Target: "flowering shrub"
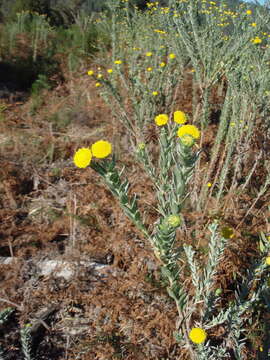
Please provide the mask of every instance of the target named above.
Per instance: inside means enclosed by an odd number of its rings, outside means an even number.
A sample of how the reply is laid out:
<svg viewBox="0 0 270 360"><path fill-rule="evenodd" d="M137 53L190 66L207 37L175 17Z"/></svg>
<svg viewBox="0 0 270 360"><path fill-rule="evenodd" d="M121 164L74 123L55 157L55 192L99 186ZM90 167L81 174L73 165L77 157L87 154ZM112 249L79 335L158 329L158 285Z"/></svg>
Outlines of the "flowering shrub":
<svg viewBox="0 0 270 360"><path fill-rule="evenodd" d="M122 209L150 243L161 268L162 275L166 278L168 295L174 300L178 313L175 337L181 346L189 351L190 359L227 359L232 353L237 360L243 357L245 324L254 306L266 293L266 283L263 279L269 276L269 243L262 236L261 243L261 258L254 262L247 271L247 275L236 288L233 301L222 303L223 289L214 282L230 241L236 240L233 228L223 226L218 217L208 219L208 258L203 262L194 246L176 239L177 230L185 224L183 212L188 197L197 210L205 213L210 198L220 203L225 191L233 198L233 192L237 186L237 177L244 160L235 154L249 146L255 121L254 107L261 105L263 110L267 107L261 95L268 91L269 71L264 71L264 77L259 75L260 56L265 65L266 58L260 45L264 40L258 30L262 28L261 18L253 19L253 11L242 7L239 12L229 11L224 4L218 5L214 2L196 1L170 1L170 8L161 7L155 3L148 3L148 10L145 16L134 10L134 19L141 30L139 34L132 32L120 33L116 26L112 36L113 43L112 58L104 66L113 70L108 77L99 77L90 71L90 75L102 85L100 93L111 108L116 118L124 124L133 145L132 149L137 161L141 164L152 181L158 203L157 209L160 216L151 232L147 227L137 205L136 195L130 198L127 192L130 185L127 180L121 180L124 169L118 171L116 158L112 154L112 160L92 161L88 152L83 155L81 164L77 161L77 166L87 164L103 178L104 182L118 199ZM210 110L211 89L218 84L223 92L225 82L229 84L222 104L210 160L202 168L200 155L203 150L198 143L202 144L207 132L211 117ZM192 117L181 110L174 110L178 84L184 79L183 70L186 64L190 65L188 73L192 78ZM158 137L158 160L155 164L145 133L148 124L155 124ZM211 329L221 326L227 334L217 342L211 337ZM103 158L110 154L112 148L101 143L101 148L91 145L92 156L99 148ZM262 197L270 182L269 175L257 196ZM238 190L243 191L251 180L249 176ZM220 150L224 148L222 161L218 162ZM224 31L229 25L234 31ZM190 279L189 288L185 284L186 279ZM249 75L257 69L257 75ZM127 45L118 48L118 43ZM172 110L167 115L166 109Z"/></svg>

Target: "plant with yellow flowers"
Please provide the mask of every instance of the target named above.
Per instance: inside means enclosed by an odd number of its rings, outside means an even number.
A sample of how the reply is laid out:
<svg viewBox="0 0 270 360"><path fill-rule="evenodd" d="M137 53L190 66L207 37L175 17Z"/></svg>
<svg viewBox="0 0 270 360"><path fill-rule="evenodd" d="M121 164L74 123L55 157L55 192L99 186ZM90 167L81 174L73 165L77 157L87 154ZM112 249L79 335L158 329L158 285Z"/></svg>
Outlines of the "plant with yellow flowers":
<svg viewBox="0 0 270 360"><path fill-rule="evenodd" d="M128 196L129 182L121 179L125 169L118 170L115 153L110 160L104 158L111 154L112 148L103 140L95 146L79 149L74 156L74 163L81 168L89 166L98 173L117 199L125 213L150 243L166 280L168 294L175 302L178 314L175 337L181 346L188 349L191 360L206 360L226 359L232 355L239 359L243 358L244 331L249 313L262 296L267 297L265 277L269 281L270 243L262 237L260 245L263 260L256 261L247 271L247 276L237 283L233 300L229 304L222 302L223 290L216 282L220 264L224 259L226 247L236 240L236 232L228 226L221 225L218 220L212 220L208 227L209 233L208 255L204 262L194 246L177 239L177 231L184 223L183 210L188 202L205 214L208 209L208 202L214 198L218 205L226 192L231 199L239 182L239 171L245 162L244 153L255 133L256 121L256 107L261 109L260 118L268 116L268 98L264 95L269 89L269 70L267 66L267 51L263 52L262 47L266 40L261 33L261 20L253 17L253 11L243 8L239 14L213 2L197 1L172 1L172 8L164 8L159 11L159 5L151 5L145 14L134 11L133 18L129 18L123 25L127 31L120 31L115 21L112 34L113 42L112 58L104 66L103 77L90 70L88 75L94 78L100 85L98 90L110 106L116 118L126 125L136 160L142 165L152 182L157 200L159 217L151 230L147 226L137 204L137 198ZM226 82L227 86L220 112L210 159L203 170L200 166L200 149L199 142L203 143L210 117L211 93L214 85L219 85L218 92L224 92ZM178 85L182 80L184 64L188 64L189 73L192 78L193 94L192 123L183 110L177 110L168 114L165 109L174 109L175 95ZM150 122L156 125L158 136L158 157L154 159L144 132ZM212 336L214 329L219 327L225 329L226 335L216 344ZM252 175L248 175L237 189L244 192L249 184ZM265 193L270 181L269 175L253 204ZM136 21L141 32L135 32L134 27ZM222 148L222 161L218 160ZM184 283L189 278L189 287ZM200 129L194 124L201 124Z"/></svg>
<svg viewBox="0 0 270 360"><path fill-rule="evenodd" d="M128 194L129 184L128 180L120 180L125 168L118 170L114 154L111 160L105 159L113 153L111 143L105 140L100 140L88 147L79 148L75 153L73 160L75 165L79 168L90 167L99 174L112 193L118 200L123 211L142 233L152 246L154 253L160 264L162 274L167 283L167 291L169 295L175 302L178 313L175 336L180 345L188 348L191 360L216 359L225 359L232 343L234 353L239 359L242 353L242 344L240 339L247 312L265 291L265 282L258 283L258 279L263 279L268 270L270 262L270 242L263 237L261 241L261 250L264 254L265 258L264 262L259 262L250 270L249 277L243 281L241 286L235 296L235 300L224 309L220 307L220 298L223 290L215 287L215 277L219 264L223 257L228 241L234 237L234 232L228 227L219 228L219 224L217 220L209 225L210 236L208 260L205 265L198 265L193 247L184 243L177 243L176 238L177 229L182 226L183 218L181 213L188 195L188 185L192 177L195 165L201 151L194 152L193 148L202 133L195 125L187 124L188 118L183 111L178 110L174 112L172 122L167 114L159 114L154 117L155 124L160 128L159 139L159 152L158 166L155 166L147 145L139 142L135 155L152 180L158 202L158 210L160 217L156 222L152 231L147 227L138 207L136 194L132 198ZM221 324L230 330L230 342L225 338L218 348L212 345L209 330ZM191 277L193 290L185 286L184 275L187 269ZM255 282L257 283L257 289L251 297L247 296Z"/></svg>

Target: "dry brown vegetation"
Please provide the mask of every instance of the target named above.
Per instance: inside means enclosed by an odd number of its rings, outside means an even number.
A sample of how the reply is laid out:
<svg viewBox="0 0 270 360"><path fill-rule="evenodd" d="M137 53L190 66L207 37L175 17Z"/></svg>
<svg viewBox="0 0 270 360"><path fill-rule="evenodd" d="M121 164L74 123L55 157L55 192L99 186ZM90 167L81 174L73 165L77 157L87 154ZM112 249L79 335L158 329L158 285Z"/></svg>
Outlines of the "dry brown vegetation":
<svg viewBox="0 0 270 360"><path fill-rule="evenodd" d="M147 222L150 227L157 219L158 215L154 208L157 204L153 195L151 182L136 163L125 140L125 130L112 115L100 97L93 81L85 75L87 68L78 72L54 89L42 94L42 103L35 115L31 115L32 98L17 103L11 99L1 100L0 142L0 257L4 258L11 257L11 263L0 265L0 311L13 304L16 310L0 333L0 344L8 350L7 359L22 359L19 340L19 326L29 322L35 325L33 331L33 347L37 359L101 360L116 359L134 360L145 359L188 359L184 349L179 348L173 335L177 313L174 304L167 294L159 270L159 265L148 243L124 215L116 200L91 168L80 170L73 165L72 157L76 149L100 139L105 139L113 143L114 150L119 156L119 165L126 165L126 174L132 185L130 191L140 195L139 205L147 214ZM226 302L233 297L235 282L251 259L258 255L258 232L268 226L267 206L269 200L269 193L259 200L249 216L244 216L254 195L242 199L230 194L225 197L223 208L216 205L214 197L209 197L209 207L202 212L188 211L184 214L186 225L178 234L178 238L188 243L194 243L194 233L202 258L207 242L207 232L203 231L214 217L219 217L223 223L237 230L226 253L225 261L220 266L217 282L226 294ZM212 123L202 145L204 149L200 166L204 166L215 135L219 106L224 98L215 89L212 94L211 105L211 115ZM49 275L42 275L37 264L44 260L72 261L75 271L69 280L58 276L55 270ZM192 76L188 68L184 81L180 84L176 108L180 108L188 114L192 114ZM258 318L249 334L250 344L254 339L256 347L260 345L260 308ZM209 336L217 343L224 330L220 325ZM259 134L254 134L254 144L250 151L251 160L258 149L257 138ZM255 188L263 175L258 171L253 178ZM85 265L89 261L105 266L98 268ZM249 351L246 358L255 358L255 353ZM264 156L269 155L269 149L263 149Z"/></svg>

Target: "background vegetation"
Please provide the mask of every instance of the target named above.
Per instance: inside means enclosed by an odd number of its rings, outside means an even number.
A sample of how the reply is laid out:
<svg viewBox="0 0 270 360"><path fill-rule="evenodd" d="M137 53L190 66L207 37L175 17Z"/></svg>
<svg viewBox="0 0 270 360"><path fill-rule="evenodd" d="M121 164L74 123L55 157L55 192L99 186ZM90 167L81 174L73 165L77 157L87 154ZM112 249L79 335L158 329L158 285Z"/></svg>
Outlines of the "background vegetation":
<svg viewBox="0 0 270 360"><path fill-rule="evenodd" d="M240 314L239 306L250 304L242 317L232 316L230 329L223 323L211 324L211 316L206 313L205 318L209 322L210 356L218 357L215 349L226 349L225 359L269 359L269 273L266 267L261 279L253 271L269 254L270 210L269 206L270 74L270 21L267 7L235 1L160 1L158 5L152 1L64 1L1 0L0 5L0 227L0 358L17 359L121 359L189 359L188 349L182 346L175 324L176 312L175 305L166 292L167 283L151 248L140 231L124 216L118 203L92 169L79 170L74 167L72 156L78 147L87 146L102 138L110 141L119 166L123 165L130 184L129 195L137 193L139 210L146 215L145 220L148 229L153 229L160 216L162 196L157 197L151 172L143 173L137 145L145 143L154 168L159 169L159 128L155 127L154 118L158 113L167 113L171 119L175 110L184 110L190 123L200 128L202 135L195 149L201 151L192 180L188 185L182 211L183 224L176 234L176 249L191 245L201 270L208 260L211 232L208 226L217 220L228 243L222 261L216 263L212 287L219 313L228 308L236 309L234 314ZM188 294L192 300L196 290L192 287L195 281L183 250L179 262ZM72 263L71 278L54 269L46 273L53 263L47 261L57 261L60 268ZM192 322L199 321L199 309L192 317Z"/></svg>

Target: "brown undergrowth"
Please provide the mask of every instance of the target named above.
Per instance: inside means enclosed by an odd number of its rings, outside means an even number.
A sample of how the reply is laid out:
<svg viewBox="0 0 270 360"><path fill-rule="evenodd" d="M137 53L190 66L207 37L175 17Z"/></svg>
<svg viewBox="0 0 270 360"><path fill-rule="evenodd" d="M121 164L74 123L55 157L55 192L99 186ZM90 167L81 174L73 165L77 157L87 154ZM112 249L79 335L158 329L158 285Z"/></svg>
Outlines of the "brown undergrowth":
<svg viewBox="0 0 270 360"><path fill-rule="evenodd" d="M5 327L0 329L0 345L8 350L8 359L21 359L19 336L19 326L29 322L36 323L39 319L41 323L33 337L34 347L37 358L58 360L123 359L127 360L148 359L188 359L185 349L180 349L173 335L177 314L174 304L168 296L159 271L159 265L153 254L149 244L124 215L116 200L90 167L83 170L75 168L72 162L72 156L76 148L90 144L102 138L112 142L117 149L120 163L126 166L126 174L131 184L131 193L138 193L140 209L146 212L147 225L151 228L158 217L152 184L139 168L125 144L116 142L126 132L102 101L92 80L84 74L84 70L63 85L43 95L43 103L35 115L31 115L31 99L24 103L7 104L1 124L0 211L0 258L10 258L10 263L0 265L0 311L12 304L16 311ZM258 255L258 232L265 229L267 221L260 215L264 212L267 219L266 205L270 198L265 195L236 231L215 279L225 295L224 304L232 300L237 279L241 278L247 264ZM178 242L193 243L203 260L207 241L206 226L216 217L235 230L245 215L253 194L232 198L229 193L225 199L223 209L216 205L214 197L209 198L207 211L200 212L189 209L183 213L186 225L178 234ZM58 260L77 263L72 279L57 276L55 270L49 275L42 275L36 264L46 260ZM187 73L179 92L176 107L192 115L192 75ZM222 96L213 90L211 102L212 123L203 144L204 148L211 148L216 131L218 119L218 104L222 103ZM224 330L218 326L210 335L217 343ZM91 261L103 266L99 270L85 266L82 262ZM247 348L247 358L252 358L256 355ZM202 165L209 160L204 152L202 156ZM48 316L40 316L41 311L47 311ZM255 344L259 344L259 336L255 337ZM249 331L260 335L255 328ZM253 181L262 174L256 173Z"/></svg>

